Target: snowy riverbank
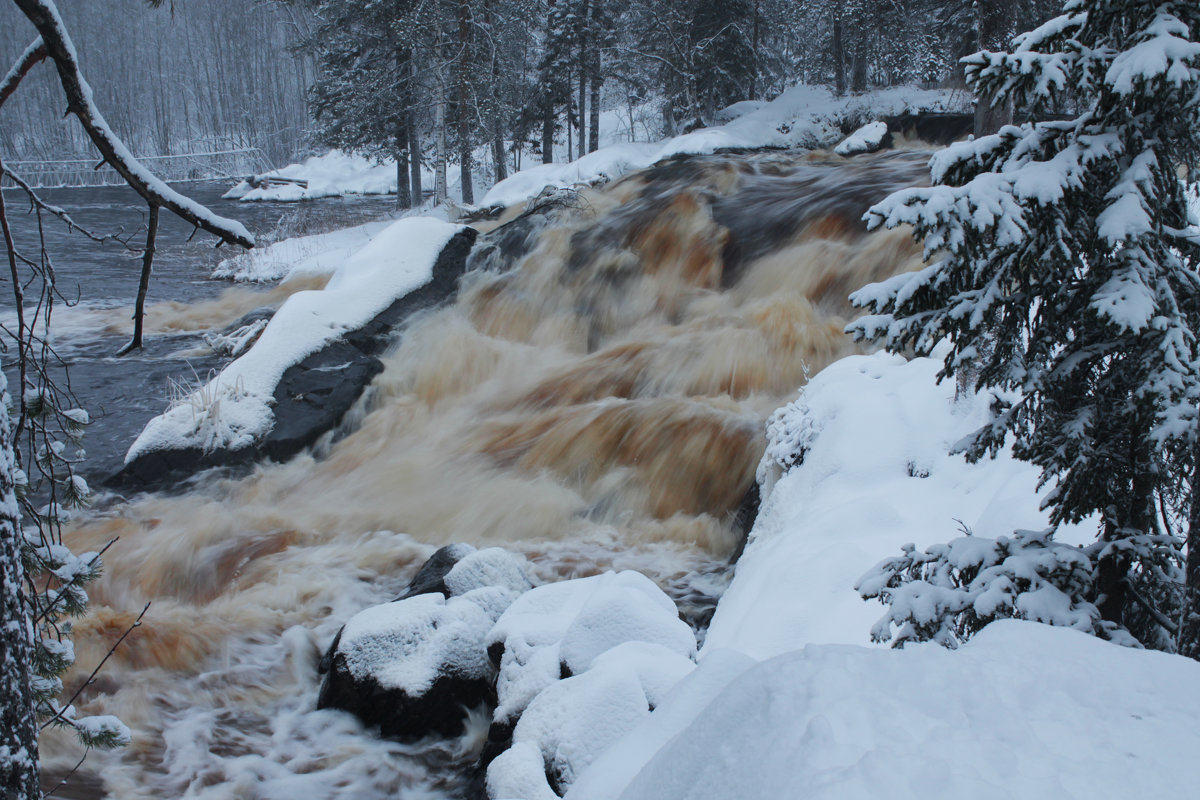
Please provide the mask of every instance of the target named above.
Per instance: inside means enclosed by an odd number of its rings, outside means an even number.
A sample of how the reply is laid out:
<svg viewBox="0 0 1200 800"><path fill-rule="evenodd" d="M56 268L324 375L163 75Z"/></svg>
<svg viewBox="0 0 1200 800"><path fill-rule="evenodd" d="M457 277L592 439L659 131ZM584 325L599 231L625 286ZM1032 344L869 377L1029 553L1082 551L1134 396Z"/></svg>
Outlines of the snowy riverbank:
<svg viewBox="0 0 1200 800"><path fill-rule="evenodd" d="M600 149L567 163L535 164L531 154L525 161L530 165L488 189L487 175L475 175L480 206L513 205L535 196L548 186L558 188L612 179L675 155L711 153L723 149L833 145L841 136L841 124L909 112L958 110L964 101L961 92L898 87L838 98L825 86L797 85L769 102L739 102L718 115L724 123L654 142L624 140L617 114L603 114ZM307 182L307 187L291 184L254 188L243 181L226 193L226 198L250 201L295 201L350 194L388 194L396 192L396 171L394 161L376 162L366 158L333 150L267 174ZM452 182L449 196L460 202L461 187ZM423 179L426 186L433 186L433 175L428 172ZM488 157L485 149L479 150L477 159Z"/></svg>

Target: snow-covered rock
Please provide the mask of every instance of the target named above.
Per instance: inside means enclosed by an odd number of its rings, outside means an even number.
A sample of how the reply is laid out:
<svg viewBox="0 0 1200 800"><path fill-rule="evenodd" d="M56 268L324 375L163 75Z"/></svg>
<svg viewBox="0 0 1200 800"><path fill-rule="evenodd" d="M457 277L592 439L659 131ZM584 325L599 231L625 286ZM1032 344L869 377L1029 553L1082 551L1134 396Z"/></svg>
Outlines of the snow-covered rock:
<svg viewBox="0 0 1200 800"><path fill-rule="evenodd" d="M229 279L240 282L269 282L306 276L333 273L360 249L389 225L385 220L320 234L287 238L263 247L257 247L221 261L211 276L218 279Z"/></svg>
<svg viewBox="0 0 1200 800"><path fill-rule="evenodd" d="M564 676L586 671L598 655L621 643L631 641L655 642L687 659L695 655L695 639L689 627L679 619L674 603L650 580L638 572L625 571L542 585L524 594L501 617L489 635L490 650L500 669L497 685L498 704L494 718L501 724L513 724L537 694Z"/></svg>
<svg viewBox="0 0 1200 800"><path fill-rule="evenodd" d="M843 156L849 156L862 153L873 153L888 145L889 133L887 123L882 121L874 121L857 129L834 147L835 154Z"/></svg>
<svg viewBox="0 0 1200 800"><path fill-rule="evenodd" d="M491 701L493 669L487 657L485 638L494 623L516 596L502 587L485 587L448 599L437 593L424 594L366 609L348 620L331 649L330 668L321 689L317 707L342 709L352 712L368 725L379 725L383 737L416 738L435 732L450 736L461 731L465 709Z"/></svg>
<svg viewBox="0 0 1200 800"><path fill-rule="evenodd" d="M453 294L475 236L475 230L428 218L408 218L390 224L335 271L323 290L297 291L284 302L250 348L202 386L176 401L162 414L150 420L127 452L123 471L112 479L113 483L138 486L161 485L206 467L249 461L264 456L279 460L293 456L338 422L383 365L377 358L394 328L410 311L435 305Z"/></svg>

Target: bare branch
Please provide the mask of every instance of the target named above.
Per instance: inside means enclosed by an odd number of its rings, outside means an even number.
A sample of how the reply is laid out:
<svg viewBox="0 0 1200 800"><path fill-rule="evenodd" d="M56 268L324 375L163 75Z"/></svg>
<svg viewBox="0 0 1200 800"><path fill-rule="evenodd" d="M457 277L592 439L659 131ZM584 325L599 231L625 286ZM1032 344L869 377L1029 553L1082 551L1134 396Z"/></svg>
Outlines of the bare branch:
<svg viewBox="0 0 1200 800"><path fill-rule="evenodd" d="M143 263L133 317L134 321L134 331L131 341L116 354L119 356L125 355L136 349L142 349L142 341L144 314L144 308L155 250L155 243L158 227L159 209L157 205L151 204L149 208L149 213L146 245L143 254Z"/></svg>
<svg viewBox="0 0 1200 800"><path fill-rule="evenodd" d="M205 207L173 190L138 161L111 129L94 103L91 88L83 77L74 46L52 0L13 0L37 29L57 70L68 101L68 112L75 115L102 156L147 203L161 207L226 241L251 249L255 243L253 235L239 222L218 216Z"/></svg>
<svg viewBox="0 0 1200 800"><path fill-rule="evenodd" d="M36 192L30 184L9 169L0 160L0 177L6 176L25 192L32 204L63 221L67 226L69 231L78 232L95 242L102 243L109 241L115 241L125 246L127 250L136 250L117 234L98 234L79 224L62 208L44 201Z"/></svg>
<svg viewBox="0 0 1200 800"><path fill-rule="evenodd" d="M31 43L0 83L0 107L8 99L28 72L48 55L47 50L40 37Z"/></svg>

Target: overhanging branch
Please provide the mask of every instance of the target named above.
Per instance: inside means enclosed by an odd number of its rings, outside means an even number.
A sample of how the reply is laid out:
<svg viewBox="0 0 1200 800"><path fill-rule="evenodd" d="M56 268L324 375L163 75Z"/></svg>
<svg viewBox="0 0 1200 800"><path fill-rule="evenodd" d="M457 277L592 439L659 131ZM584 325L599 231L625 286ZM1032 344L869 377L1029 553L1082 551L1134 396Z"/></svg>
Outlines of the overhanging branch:
<svg viewBox="0 0 1200 800"><path fill-rule="evenodd" d="M31 43L10 70L0 82L0 107L11 96L23 78L34 66L45 58L47 54L47 50L40 37Z"/></svg>
<svg viewBox="0 0 1200 800"><path fill-rule="evenodd" d="M52 0L13 0L38 30L48 55L54 62L68 102L68 112L75 115L102 156L148 204L166 209L226 242L252 248L255 243L253 235L239 222L218 216L202 205L174 191L139 162L110 128L93 100L91 88L83 77L73 43Z"/></svg>

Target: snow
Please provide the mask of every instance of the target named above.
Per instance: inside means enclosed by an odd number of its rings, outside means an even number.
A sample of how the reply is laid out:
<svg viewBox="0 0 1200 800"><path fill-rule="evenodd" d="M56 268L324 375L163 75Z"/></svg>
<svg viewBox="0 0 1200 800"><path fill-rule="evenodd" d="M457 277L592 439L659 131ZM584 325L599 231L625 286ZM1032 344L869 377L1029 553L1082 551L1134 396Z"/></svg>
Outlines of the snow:
<svg viewBox="0 0 1200 800"><path fill-rule="evenodd" d="M834 147L834 153L843 156L848 156L860 153L874 152L881 147L884 139L888 132L887 123L880 121L875 121L860 127Z"/></svg>
<svg viewBox="0 0 1200 800"><path fill-rule="evenodd" d="M727 148L793 147L834 140L839 136L837 119L863 114L868 109L875 115L883 116L918 109L948 109L953 103L951 92L901 87L881 90L857 96L838 98L826 87L797 85L768 103L735 104L727 109L728 115L741 114L723 125L701 129L656 143L621 143L600 149L570 163L538 165L524 170L495 185L482 199L480 206L515 205L538 195L548 186L560 188L612 179L678 154L704 154Z"/></svg>
<svg viewBox="0 0 1200 800"><path fill-rule="evenodd" d="M245 252L221 261L211 276L216 279L230 279L240 282L271 282L307 276L332 273L391 223L379 221L322 234L289 238Z"/></svg>
<svg viewBox="0 0 1200 800"><path fill-rule="evenodd" d="M626 641L652 641L687 659L695 653L695 640L689 627L679 619L674 603L651 580L638 572L622 571L542 585L520 596L497 622L488 637L489 643L503 642L504 648L497 684L498 704L494 716L497 721L514 721L539 693L559 680L563 662L575 673L587 670L599 654Z"/></svg>
<svg viewBox="0 0 1200 800"><path fill-rule="evenodd" d="M361 327L395 300L429 281L437 255L461 227L430 218L409 218L396 221L377 234L338 269L323 290L296 292L281 306L252 348L209 381L147 424L126 454L126 463L143 454L157 450L198 447L206 450L249 447L271 429L274 419L271 409L274 389L286 369L348 331Z"/></svg>
<svg viewBox="0 0 1200 800"><path fill-rule="evenodd" d="M961 537L963 524L978 536L954 555L963 564L1017 529L1044 530L1047 515L1039 507L1036 469L1006 453L971 465L947 451L986 419L987 400L935 381L941 358L906 360L884 353L843 359L815 376L796 402L778 411L768 426L769 443L759 473L764 502L730 588L720 601L695 668L682 675L655 710L590 760L565 797L569 800L760 797L849 798L955 796L980 798L1187 796L1200 774L1189 755L1200 743L1193 721L1200 710L1200 664L1177 656L1117 646L1072 629L1018 620L995 621L955 651L924 643L893 651L869 644L869 633L881 606L863 601L852 587L871 567L911 542L923 547ZM1059 529L1057 539L1072 544L1094 539L1094 525L1086 521Z"/></svg>
<svg viewBox="0 0 1200 800"><path fill-rule="evenodd" d="M451 595L462 595L475 589L491 586L502 587L519 596L533 587L527 573L525 559L503 548L494 547L469 552L457 561L445 575L444 583Z"/></svg>
<svg viewBox="0 0 1200 800"><path fill-rule="evenodd" d="M927 645L896 651L837 645L811 645L752 666L728 684L696 719L653 756L622 794L608 797L637 798L680 797L701 800L735 797L801 797L818 799L963 797L988 798L1067 797L1071 798L1189 797L1200 774L1191 753L1197 739L1193 722L1200 710L1200 693L1179 689L1196 685L1200 665L1179 657L1120 648L1075 631L1016 621L995 622L958 652ZM570 800L603 795L581 792L568 793Z"/></svg>
<svg viewBox="0 0 1200 800"><path fill-rule="evenodd" d="M447 599L435 592L367 608L354 616L344 625L337 651L345 656L347 669L356 680L372 678L384 689L400 689L413 698L422 694L450 667L459 676L472 679L486 677L492 669L486 654L485 638L495 621L516 595L498 587L488 587Z"/></svg>
<svg viewBox="0 0 1200 800"><path fill-rule="evenodd" d="M313 156L300 163L289 165L264 175L306 180L308 186L303 188L296 184L285 184L253 189L248 182L242 181L224 194L223 198L247 201L297 201L350 194L369 195L395 194L397 184L396 168L394 162L379 163L359 155L350 154L334 149L322 155Z"/></svg>

